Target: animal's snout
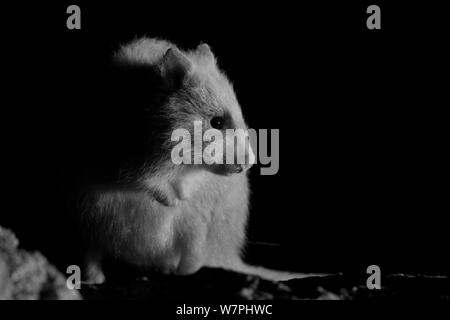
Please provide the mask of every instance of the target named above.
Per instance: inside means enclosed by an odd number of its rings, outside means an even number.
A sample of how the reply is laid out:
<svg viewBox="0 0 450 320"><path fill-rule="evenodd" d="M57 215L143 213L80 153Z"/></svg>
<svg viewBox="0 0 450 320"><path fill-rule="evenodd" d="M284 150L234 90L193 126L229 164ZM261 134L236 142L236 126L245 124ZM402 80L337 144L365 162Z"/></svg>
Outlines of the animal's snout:
<svg viewBox="0 0 450 320"><path fill-rule="evenodd" d="M234 157L233 161L231 165L231 171L234 173L240 173L247 170L251 168L251 166L255 163L256 159L252 149L249 137L247 131L243 132L245 134L237 135L234 141L233 149Z"/></svg>
<svg viewBox="0 0 450 320"><path fill-rule="evenodd" d="M207 165L214 165L216 171L228 174L240 173L249 169L252 165L256 163L256 158L253 151L248 131L244 129L236 129L231 132L227 132L225 137L207 145L208 151L204 153L204 158ZM210 150L214 150L214 153L210 154ZM223 167L220 169L217 167Z"/></svg>
<svg viewBox="0 0 450 320"><path fill-rule="evenodd" d="M250 143L250 140L247 136L248 144L248 151L246 154L246 161L243 169L246 170L250 169L256 162L256 158Z"/></svg>

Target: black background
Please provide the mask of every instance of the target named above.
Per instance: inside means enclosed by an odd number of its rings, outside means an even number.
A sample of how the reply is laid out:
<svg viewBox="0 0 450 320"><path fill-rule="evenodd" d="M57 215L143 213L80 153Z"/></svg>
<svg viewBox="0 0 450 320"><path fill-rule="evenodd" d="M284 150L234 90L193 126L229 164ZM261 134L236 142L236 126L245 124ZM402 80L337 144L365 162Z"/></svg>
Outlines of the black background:
<svg viewBox="0 0 450 320"><path fill-rule="evenodd" d="M199 2L187 5L124 2L120 4L77 2L81 8L82 30L66 29L66 7L72 3L64 2L52 4L22 5L3 9L3 61L4 95L2 123L5 198L0 223L15 230L25 248L40 250L53 261L70 264L70 244L74 238L66 221L59 179L64 164L73 154L73 145L83 128L85 119L99 107L83 94L103 85L94 81L92 75L99 71L109 55L121 45L140 36L165 38L186 49L195 47L201 42L208 43L233 83L248 124L253 128L280 128L280 170L276 176L261 176L256 166L251 171L252 196L249 241L271 243L250 245L246 253L249 261L271 267L306 272L364 272L367 265L376 264L387 272L443 272L449 269L445 260L448 205L447 138L443 136L447 124L443 113L447 107L448 75L444 73L445 41L441 7L431 4L368 2L320 1L291 4L249 4L226 2ZM379 4L382 12L382 30L366 30L366 9L369 4Z"/></svg>

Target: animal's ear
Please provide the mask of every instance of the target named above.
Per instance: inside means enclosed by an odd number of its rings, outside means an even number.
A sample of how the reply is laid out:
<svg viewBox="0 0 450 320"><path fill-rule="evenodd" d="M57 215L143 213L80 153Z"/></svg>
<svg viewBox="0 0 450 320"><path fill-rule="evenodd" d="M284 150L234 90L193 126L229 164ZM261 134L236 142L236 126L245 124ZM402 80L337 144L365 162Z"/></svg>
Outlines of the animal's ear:
<svg viewBox="0 0 450 320"><path fill-rule="evenodd" d="M168 84L174 87L179 86L185 77L192 69L192 64L189 60L181 51L176 48L169 48L164 55L159 65L162 77Z"/></svg>
<svg viewBox="0 0 450 320"><path fill-rule="evenodd" d="M211 50L209 45L205 43L201 43L201 44L197 46L196 50L197 54L207 61L211 63L216 63L214 55Z"/></svg>

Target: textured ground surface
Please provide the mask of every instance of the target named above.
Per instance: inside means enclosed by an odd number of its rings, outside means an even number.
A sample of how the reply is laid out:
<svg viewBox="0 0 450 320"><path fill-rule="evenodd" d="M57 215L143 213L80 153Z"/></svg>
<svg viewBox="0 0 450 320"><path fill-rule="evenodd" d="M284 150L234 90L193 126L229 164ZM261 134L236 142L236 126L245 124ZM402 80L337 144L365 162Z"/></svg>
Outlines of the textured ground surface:
<svg viewBox="0 0 450 320"><path fill-rule="evenodd" d="M281 282L274 282L261 279L257 277L219 269L205 268L190 276L166 276L151 274L134 274L128 270L112 274L106 283L99 285L82 285L81 291L67 289L65 277L38 252L31 253L18 248L18 241L12 232L0 227L0 299L81 299L140 299L163 299L217 301L236 299L246 300L251 299L276 300L309 299L353 300L400 300L405 299L450 300L450 286L449 277L437 276L394 274L381 277L381 290L369 290L366 286L367 275L347 275L343 274L319 277L311 277Z"/></svg>
<svg viewBox="0 0 450 320"><path fill-rule="evenodd" d="M13 233L9 230L0 227L0 300L18 299L23 300L50 299L80 299L81 297L77 291L67 289L66 284L66 278L53 266L47 261L45 257L38 252L28 252L18 248L19 242Z"/></svg>
<svg viewBox="0 0 450 320"><path fill-rule="evenodd" d="M321 277L312 277L276 283L255 277L219 269L211 269L205 268L193 276L175 277L162 276L142 277L133 280L119 281L111 281L99 286L84 286L81 292L84 298L89 299L151 299L160 298L164 299L191 300L254 299L320 299L343 300L378 300L417 299L450 300L449 278L440 276L408 275L400 274L390 275L382 278L382 290L368 290L365 283L366 278L361 278L342 275L337 275Z"/></svg>

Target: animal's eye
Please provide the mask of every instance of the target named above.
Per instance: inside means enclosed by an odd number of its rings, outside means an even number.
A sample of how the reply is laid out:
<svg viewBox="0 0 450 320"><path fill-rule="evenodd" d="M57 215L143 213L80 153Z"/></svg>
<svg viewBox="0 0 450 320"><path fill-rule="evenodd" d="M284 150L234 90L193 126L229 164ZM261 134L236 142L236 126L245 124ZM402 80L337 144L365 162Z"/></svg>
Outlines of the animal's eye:
<svg viewBox="0 0 450 320"><path fill-rule="evenodd" d="M222 129L224 125L224 118L220 116L215 116L217 117L213 117L210 121L211 126L216 129Z"/></svg>

